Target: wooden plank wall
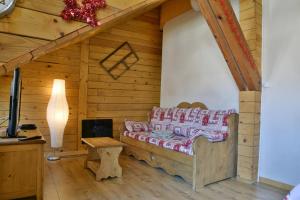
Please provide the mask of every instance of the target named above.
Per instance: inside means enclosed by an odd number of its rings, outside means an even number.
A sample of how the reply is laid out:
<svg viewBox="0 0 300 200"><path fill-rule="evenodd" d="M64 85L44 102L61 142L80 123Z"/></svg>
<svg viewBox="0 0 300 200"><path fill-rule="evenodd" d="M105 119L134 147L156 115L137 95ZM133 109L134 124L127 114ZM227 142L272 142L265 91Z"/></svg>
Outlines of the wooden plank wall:
<svg viewBox="0 0 300 200"><path fill-rule="evenodd" d="M262 0L240 0L240 21L241 27L247 41L248 45L255 60L259 71L261 75L261 60L262 38Z"/></svg>
<svg viewBox="0 0 300 200"><path fill-rule="evenodd" d="M73 45L46 55L22 67L22 77L23 83L22 98L21 123L36 123L47 140L45 151L49 151L50 141L49 131L46 119L46 109L50 97L53 79L60 78L66 80L67 94L67 98L70 108L70 117L65 131L64 144L63 150L70 151L79 149L80 145L80 119L88 118L113 118L114 122L114 136L119 137L118 127L125 118L139 120L146 120L147 114L154 105L159 105L160 99L161 55L162 34L159 27L159 9L154 10L126 23L124 23L106 31L80 44ZM99 60L107 55L125 41L128 41L136 51L141 60L129 71L116 81L111 78L104 70L100 68ZM8 115L8 105L11 75L0 77L0 117ZM87 89L88 96L83 95Z"/></svg>
<svg viewBox="0 0 300 200"><path fill-rule="evenodd" d="M257 182L258 166L259 147L260 125L260 121L261 99L261 92L253 91L240 91L240 111L239 122L238 155L238 176L243 179L253 182Z"/></svg>
<svg viewBox="0 0 300 200"><path fill-rule="evenodd" d="M73 45L42 57L28 64L22 68L22 86L21 123L36 123L47 141L44 150L49 151L50 140L49 131L46 119L46 109L51 93L53 79L58 78L66 80L67 95L67 99L70 109L69 121L65 130L64 145L64 150L77 150L77 108L78 100L79 78L80 49L80 45ZM8 105L11 76L0 77L0 116L8 115Z"/></svg>
<svg viewBox="0 0 300 200"><path fill-rule="evenodd" d="M18 0L15 8L11 14L5 17L0 19L0 62L7 62L24 54L40 47L51 41L59 38L87 25L77 21L70 23L66 22L59 16L64 7L64 2L60 0Z"/></svg>
<svg viewBox="0 0 300 200"><path fill-rule="evenodd" d="M160 31L160 16L158 8L139 17L119 25L100 34L90 39L89 69L88 82L88 99L87 114L88 118L112 118L114 123L114 137L118 137L119 133L118 128L125 119L142 120L147 120L147 114L154 105L159 105L160 101L161 65L161 54L162 34ZM117 80L112 79L110 75L99 66L99 61L105 57L125 41L129 42L137 53L141 60L121 77Z"/></svg>
<svg viewBox="0 0 300 200"><path fill-rule="evenodd" d="M88 24L73 20L69 22L65 21L59 16L65 5L62 0L18 0L15 8L12 13L0 19L0 75L6 75L7 71L12 71L16 65L25 64L41 56L72 44L80 42L97 33L122 21L131 19L135 16L152 9L158 6L166 0L109 0L105 9L100 9L97 13L97 18L102 24L95 28L89 26Z"/></svg>
<svg viewBox="0 0 300 200"><path fill-rule="evenodd" d="M240 114L239 135L238 176L243 179L253 182L257 181L258 169L258 161L260 126L261 100L261 93L256 91L240 91ZM262 0L240 0L240 24L252 54L256 62L257 67L259 72L261 73L261 60L262 38Z"/></svg>

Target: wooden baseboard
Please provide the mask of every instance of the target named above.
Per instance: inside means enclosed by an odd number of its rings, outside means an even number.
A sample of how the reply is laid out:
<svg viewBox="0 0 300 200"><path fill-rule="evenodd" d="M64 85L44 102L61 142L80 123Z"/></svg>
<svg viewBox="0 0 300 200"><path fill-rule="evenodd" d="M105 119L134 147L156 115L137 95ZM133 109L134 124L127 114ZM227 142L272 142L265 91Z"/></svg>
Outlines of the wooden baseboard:
<svg viewBox="0 0 300 200"><path fill-rule="evenodd" d="M258 182L254 180L248 180L244 178L242 178L238 176L235 178L235 179L240 182L248 184L252 184Z"/></svg>
<svg viewBox="0 0 300 200"><path fill-rule="evenodd" d="M264 184L268 185L281 189L289 191L293 189L294 187L294 186L284 183L270 179L262 177L259 177L259 182Z"/></svg>

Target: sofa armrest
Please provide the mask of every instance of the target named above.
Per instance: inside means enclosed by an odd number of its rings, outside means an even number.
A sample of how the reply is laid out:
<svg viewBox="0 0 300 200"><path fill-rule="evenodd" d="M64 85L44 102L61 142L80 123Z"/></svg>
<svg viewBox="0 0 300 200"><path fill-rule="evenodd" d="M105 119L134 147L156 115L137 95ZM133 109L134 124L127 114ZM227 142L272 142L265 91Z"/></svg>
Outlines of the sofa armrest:
<svg viewBox="0 0 300 200"><path fill-rule="evenodd" d="M193 153L194 151L193 160L193 190L197 191L206 185L212 183L232 177L236 176L237 154L237 138L238 116L239 115L235 114L230 115L228 120L229 126L228 133L229 133L228 137L225 141L213 143L208 141L205 137L199 137L194 141L193 146Z"/></svg>

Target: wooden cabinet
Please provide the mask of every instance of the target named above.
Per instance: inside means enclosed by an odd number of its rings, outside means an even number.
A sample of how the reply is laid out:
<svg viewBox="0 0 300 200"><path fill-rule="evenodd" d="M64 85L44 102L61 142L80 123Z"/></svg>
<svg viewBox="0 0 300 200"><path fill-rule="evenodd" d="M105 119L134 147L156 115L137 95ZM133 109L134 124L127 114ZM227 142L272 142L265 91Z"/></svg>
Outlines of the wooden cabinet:
<svg viewBox="0 0 300 200"><path fill-rule="evenodd" d="M36 196L37 200L43 199L43 168L44 164L43 159L43 146L45 141L43 138L38 140L27 141L21 142L16 139L0 139L0 199L12 199L25 197ZM29 136L34 135L39 135L40 133L36 130L34 131L23 132L20 134Z"/></svg>

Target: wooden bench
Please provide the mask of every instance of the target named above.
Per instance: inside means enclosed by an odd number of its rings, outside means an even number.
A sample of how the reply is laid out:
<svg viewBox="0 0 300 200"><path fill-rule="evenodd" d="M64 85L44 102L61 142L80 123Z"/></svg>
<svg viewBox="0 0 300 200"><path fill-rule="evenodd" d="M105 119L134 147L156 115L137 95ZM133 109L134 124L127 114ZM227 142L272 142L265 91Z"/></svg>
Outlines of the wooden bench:
<svg viewBox="0 0 300 200"><path fill-rule="evenodd" d="M213 143L208 141L206 137L198 137L193 143L193 156L171 150L151 144L136 140L132 138L124 136L123 133L126 127L121 127L120 132L121 130L120 138L121 142L127 144L124 150L125 154L134 156L137 159L146 161L150 166L164 169L168 174L180 176L189 183L192 184L195 191L199 191L203 187L208 184L212 183L236 176L237 157L238 123L238 114L231 114L228 119L228 137L225 141ZM196 107L200 107L203 109L208 109L205 105L199 102L191 104L185 102L178 105L177 107L183 108Z"/></svg>

